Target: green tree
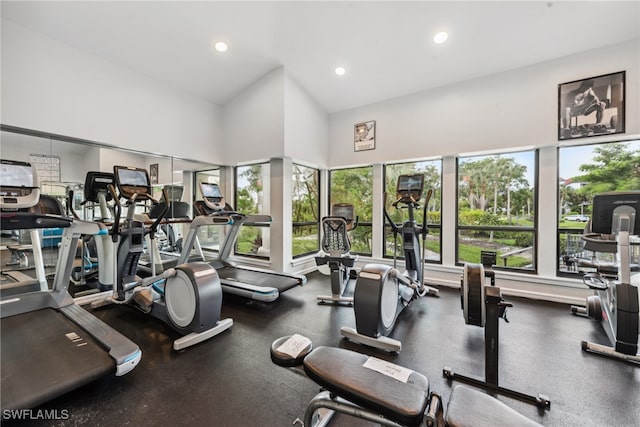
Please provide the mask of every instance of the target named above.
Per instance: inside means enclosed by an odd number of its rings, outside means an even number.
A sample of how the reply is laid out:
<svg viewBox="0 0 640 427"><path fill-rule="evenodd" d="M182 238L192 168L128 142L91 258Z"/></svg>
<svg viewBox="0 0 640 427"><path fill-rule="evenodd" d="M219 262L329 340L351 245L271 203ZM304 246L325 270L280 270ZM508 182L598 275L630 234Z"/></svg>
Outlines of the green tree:
<svg viewBox="0 0 640 427"><path fill-rule="evenodd" d="M319 173L317 169L293 164L292 189L292 214L294 222L316 222L320 219L318 217Z"/></svg>
<svg viewBox="0 0 640 427"><path fill-rule="evenodd" d="M469 200L469 209L475 209L486 210L487 194L492 186L492 173L495 169L495 157L486 157L478 160L470 160L461 163L459 178L460 183L459 187L462 191L463 195Z"/></svg>
<svg viewBox="0 0 640 427"><path fill-rule="evenodd" d="M636 190L640 188L640 152L629 149L628 143L616 143L612 144L604 144L599 146L594 149L594 153L593 162L581 165L579 169L584 174L573 178L573 182L582 182L586 184L578 191L584 195L587 200L591 200L594 195L602 192L613 191L617 191Z"/></svg>
<svg viewBox="0 0 640 427"><path fill-rule="evenodd" d="M263 184L262 180L264 163L255 165L243 166L237 168L236 175L238 179L236 209L240 212L247 214L251 214L262 213L263 206ZM246 181L246 184L241 184L242 181Z"/></svg>
<svg viewBox="0 0 640 427"><path fill-rule="evenodd" d="M373 198L373 170L371 166L365 167L333 170L330 174L330 192L329 196L331 205L337 203L349 203L354 205L355 215L357 216L360 223L372 222ZM371 253L371 227L363 224L353 231L351 235L352 239L352 251L362 253Z"/></svg>

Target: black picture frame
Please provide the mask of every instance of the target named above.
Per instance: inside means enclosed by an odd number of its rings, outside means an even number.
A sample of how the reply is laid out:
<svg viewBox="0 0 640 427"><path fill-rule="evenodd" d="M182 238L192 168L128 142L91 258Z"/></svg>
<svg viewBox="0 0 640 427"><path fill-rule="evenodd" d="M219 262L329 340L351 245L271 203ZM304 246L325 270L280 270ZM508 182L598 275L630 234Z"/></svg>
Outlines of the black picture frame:
<svg viewBox="0 0 640 427"><path fill-rule="evenodd" d="M159 183L159 179L158 174L159 165L160 164L156 163L154 164L150 164L149 172L150 178L150 184L154 185Z"/></svg>
<svg viewBox="0 0 640 427"><path fill-rule="evenodd" d="M588 137L625 133L625 86L626 70L564 83L558 85L558 140L569 140Z"/></svg>
<svg viewBox="0 0 640 427"><path fill-rule="evenodd" d="M354 151L356 152L370 150L375 150L376 121L368 121L366 122L362 122L354 125Z"/></svg>

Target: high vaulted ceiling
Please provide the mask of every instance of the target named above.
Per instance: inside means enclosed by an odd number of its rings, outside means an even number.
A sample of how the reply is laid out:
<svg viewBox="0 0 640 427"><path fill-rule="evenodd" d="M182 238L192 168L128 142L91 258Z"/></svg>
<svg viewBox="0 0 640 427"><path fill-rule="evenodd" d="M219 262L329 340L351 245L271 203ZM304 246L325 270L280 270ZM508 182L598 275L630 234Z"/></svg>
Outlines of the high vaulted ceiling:
<svg viewBox="0 0 640 427"><path fill-rule="evenodd" d="M500 72L640 37L640 1L589 1L437 2L337 2L218 2L210 1L188 2L55 2L20 2L2 1L3 18L174 87L223 105L271 70L283 66L327 112L335 112L415 92ZM432 36L442 30L449 32L449 41L440 45L433 44ZM217 53L211 45L220 39L228 44L229 50L223 54ZM338 77L333 71L338 66L346 67L346 76Z"/></svg>

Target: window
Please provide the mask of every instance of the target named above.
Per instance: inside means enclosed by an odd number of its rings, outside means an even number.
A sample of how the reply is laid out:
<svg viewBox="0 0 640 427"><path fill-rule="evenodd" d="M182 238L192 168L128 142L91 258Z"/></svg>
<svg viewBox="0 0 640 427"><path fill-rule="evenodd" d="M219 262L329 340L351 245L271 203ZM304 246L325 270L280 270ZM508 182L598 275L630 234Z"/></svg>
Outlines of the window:
<svg viewBox="0 0 640 427"><path fill-rule="evenodd" d="M269 190L270 176L270 167L267 163L236 167L236 210L243 214L269 214L270 194ZM240 230L236 243L235 254L268 259L270 250L269 229L265 226L244 225Z"/></svg>
<svg viewBox="0 0 640 427"><path fill-rule="evenodd" d="M350 233L351 247L351 252L355 254L368 255L372 255L372 218L373 196L373 168L370 166L363 167L333 170L329 172L329 186L330 190L329 197L329 206L338 203L347 203L354 204L355 214L358 219L358 226Z"/></svg>
<svg viewBox="0 0 640 427"><path fill-rule="evenodd" d="M559 275L575 275L586 272L595 271L596 262L603 263L615 263L615 254L589 251L585 248L582 235L591 217L593 196L602 192L640 190L640 140L632 141L564 147L558 149L558 228L557 232L558 270ZM632 245L632 263L640 263L640 246ZM640 234L637 229L633 234Z"/></svg>
<svg viewBox="0 0 640 427"><path fill-rule="evenodd" d="M463 157L458 159L457 247L457 263L480 263L482 251L496 254L496 266L526 272L536 272L536 215L537 199L535 186L537 179L537 151L532 151L483 156Z"/></svg>
<svg viewBox="0 0 640 427"><path fill-rule="evenodd" d="M418 162L391 164L385 166L385 190L386 196L385 207L395 223L399 224L407 219L406 211L397 210L391 206L395 198L398 177L403 174L415 174L419 173L425 175L422 203L424 203L428 190L434 191L427 207L427 222L429 229L429 233L425 242L425 261L441 262L441 198L442 160L431 160ZM384 246L384 257L393 257L394 251L394 238L390 226L385 219ZM398 258L403 258L401 238L399 235L395 247ZM423 212L421 209L415 213L415 220L421 225Z"/></svg>
<svg viewBox="0 0 640 427"><path fill-rule="evenodd" d="M219 251L221 243L225 240L225 227L211 225L200 227L197 232L198 241L202 249L206 251ZM194 174L195 180L193 188L193 194L194 200L202 201L203 198L200 186L201 183L220 184L220 169L210 169L212 170L198 171ZM199 214L192 205L192 218ZM182 233L185 236L188 233L185 226ZM227 196L222 189L223 195L228 200Z"/></svg>
<svg viewBox="0 0 640 427"><path fill-rule="evenodd" d="M292 252L293 258L313 253L318 253L319 247L319 170L295 164L293 164L292 183Z"/></svg>

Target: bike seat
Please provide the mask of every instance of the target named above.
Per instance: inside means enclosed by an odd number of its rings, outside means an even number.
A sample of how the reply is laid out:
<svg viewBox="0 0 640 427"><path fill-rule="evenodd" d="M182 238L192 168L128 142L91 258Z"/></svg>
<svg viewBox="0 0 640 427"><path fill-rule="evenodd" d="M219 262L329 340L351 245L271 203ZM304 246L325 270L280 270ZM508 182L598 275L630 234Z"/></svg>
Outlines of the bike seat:
<svg viewBox="0 0 640 427"><path fill-rule="evenodd" d="M399 424L409 426L419 426L422 420L429 400L429 386L428 379L418 372L412 371L406 383L387 375L363 366L370 357L362 354L344 349L329 347L319 347L304 358L304 370L311 379L330 392L363 407L380 414Z"/></svg>
<svg viewBox="0 0 640 427"><path fill-rule="evenodd" d="M498 400L480 391L472 389L465 386L459 385L453 388L451 393L445 420L447 426L452 427L477 427L514 426L527 427L541 425L529 419Z"/></svg>

